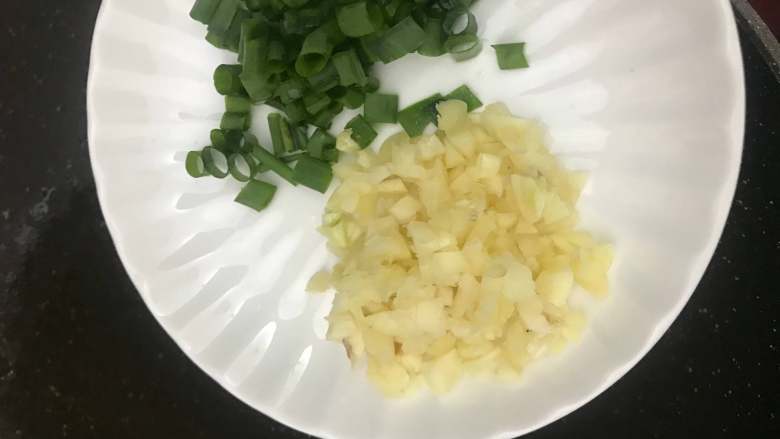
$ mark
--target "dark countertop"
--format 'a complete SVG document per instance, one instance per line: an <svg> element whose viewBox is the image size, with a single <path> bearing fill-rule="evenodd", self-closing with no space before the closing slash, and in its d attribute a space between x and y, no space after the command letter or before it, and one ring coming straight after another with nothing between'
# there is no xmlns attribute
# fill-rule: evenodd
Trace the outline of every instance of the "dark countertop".
<svg viewBox="0 0 780 439"><path fill-rule="evenodd" d="M192 364L159 327L131 285L115 253L98 206L87 154L85 88L91 35L99 0L82 0L56 6L45 0L8 0L0 21L0 438L210 438L304 437L239 403ZM694 296L675 323L645 359L605 393L575 413L527 437L534 438L597 438L780 437L780 359L777 321L780 305L777 277L780 272L780 88L751 39L743 38L748 89L748 116L744 162L736 199L718 250Z"/></svg>

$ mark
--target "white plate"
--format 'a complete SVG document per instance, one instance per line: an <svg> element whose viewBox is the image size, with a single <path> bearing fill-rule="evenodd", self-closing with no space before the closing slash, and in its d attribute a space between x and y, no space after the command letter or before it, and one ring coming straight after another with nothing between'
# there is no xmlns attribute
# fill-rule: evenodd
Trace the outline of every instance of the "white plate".
<svg viewBox="0 0 780 439"><path fill-rule="evenodd" d="M341 347L323 340L329 297L310 297L302 290L309 276L329 261L322 239L315 230L325 200L314 192L282 186L270 210L257 215L231 201L241 186L233 181L193 180L183 172L183 152L202 146L217 123L223 102L210 85L214 67L233 58L204 42L204 28L187 17L192 0L105 0L96 26L88 98L90 152L101 205L121 259L147 305L182 349L221 385L253 407L286 424L314 435L335 438L476 438L517 436L556 420L592 399L624 374L652 347L684 306L712 256L728 212L738 174L744 126L744 92L739 43L728 0L482 0L475 9L487 42L527 41L532 69L500 73L489 47L478 59L462 64L413 56L378 70L386 90L403 90L402 105L437 91L447 91L466 81L487 102L505 100L516 114L540 119L549 126L553 148L569 165L593 169L592 180L580 205L587 226L618 247L610 298L594 307L591 326L581 343L531 369L521 385L471 381L443 400L425 395L406 401L385 400L349 365ZM263 125L264 113L257 112L255 126Z"/></svg>

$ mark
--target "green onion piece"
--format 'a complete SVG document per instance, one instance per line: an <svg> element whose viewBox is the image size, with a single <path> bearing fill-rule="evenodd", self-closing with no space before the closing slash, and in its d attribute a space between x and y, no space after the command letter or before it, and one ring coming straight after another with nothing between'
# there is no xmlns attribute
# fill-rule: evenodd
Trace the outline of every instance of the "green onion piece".
<svg viewBox="0 0 780 439"><path fill-rule="evenodd" d="M243 74L264 75L264 71L266 66L266 61L269 49L267 40L263 38L249 40L244 42L244 46L242 52L243 57L242 61L243 67Z"/></svg>
<svg viewBox="0 0 780 439"><path fill-rule="evenodd" d="M350 37L359 37L371 34L379 30L383 23L383 15L381 10L375 2L362 2L347 4L338 9L337 17L338 25L343 34Z"/></svg>
<svg viewBox="0 0 780 439"><path fill-rule="evenodd" d="M321 92L325 92L339 85L339 76L335 67L332 63L328 63L326 67L318 73L308 78L308 81L311 87L316 91Z"/></svg>
<svg viewBox="0 0 780 439"><path fill-rule="evenodd" d="M282 28L285 33L303 35L307 34L321 24L323 20L323 16L318 8L309 8L295 11L285 11L282 23Z"/></svg>
<svg viewBox="0 0 780 439"><path fill-rule="evenodd" d="M478 24L474 14L465 9L458 8L447 13L442 23L442 30L448 35L453 36L471 34L477 35L478 29ZM463 29L459 29L462 25Z"/></svg>
<svg viewBox="0 0 780 439"><path fill-rule="evenodd" d="M462 85L444 97L445 100L459 100L464 102L467 104L467 108L469 112L473 111L479 108L483 105L482 101L476 96L468 86Z"/></svg>
<svg viewBox="0 0 780 439"><path fill-rule="evenodd" d="M274 172L293 185L297 185L298 184L295 179L293 170L281 160L269 152L261 146L257 145L252 148L251 155L272 172Z"/></svg>
<svg viewBox="0 0 780 439"><path fill-rule="evenodd" d="M247 97L243 96L225 96L225 104L226 112L231 113L241 113L245 114L251 112L252 103Z"/></svg>
<svg viewBox="0 0 780 439"><path fill-rule="evenodd" d="M291 132L293 140L294 149L299 150L305 150L308 142L308 135L307 130L305 126L297 126L295 127L291 127Z"/></svg>
<svg viewBox="0 0 780 439"><path fill-rule="evenodd" d="M353 49L350 49L333 55L333 63L338 73L340 80L340 84L343 86L356 85L363 86L366 82L367 78L364 70L356 53Z"/></svg>
<svg viewBox="0 0 780 439"><path fill-rule="evenodd" d="M285 5L291 8L296 9L301 7L308 3L309 0L281 0Z"/></svg>
<svg viewBox="0 0 780 439"><path fill-rule="evenodd" d="M273 73L282 73L287 69L286 58L286 50L284 44L278 41L271 41L268 46L268 51L266 61L266 72Z"/></svg>
<svg viewBox="0 0 780 439"><path fill-rule="evenodd" d="M299 159L308 154L305 152L297 152L290 154L280 157L280 160L285 163L292 163L298 161Z"/></svg>
<svg viewBox="0 0 780 439"><path fill-rule="evenodd" d="M398 6L393 16L393 23L397 23L407 18L411 18L412 13L416 5L411 1L402 1Z"/></svg>
<svg viewBox="0 0 780 439"><path fill-rule="evenodd" d="M327 32L321 27L308 35L304 41L302 47L295 64L295 70L299 75L307 78L323 70L327 64L333 49L333 45L329 39Z"/></svg>
<svg viewBox="0 0 780 439"><path fill-rule="evenodd" d="M362 115L357 115L347 123L345 128L352 130L351 135L352 139L362 148L365 148L370 145L373 140L377 137L377 133L366 119Z"/></svg>
<svg viewBox="0 0 780 439"><path fill-rule="evenodd" d="M239 0L221 0L218 6L210 20L208 26L208 31L220 34L226 33L230 27L239 8Z"/></svg>
<svg viewBox="0 0 780 439"><path fill-rule="evenodd" d="M240 130L228 130L216 129L211 131L210 135L212 146L224 152L235 152L240 150L244 139L244 133Z"/></svg>
<svg viewBox="0 0 780 439"><path fill-rule="evenodd" d="M240 96L245 94L244 88L241 80L239 76L242 72L242 65L230 65L224 64L217 67L214 73L213 78L215 88L219 94L224 95Z"/></svg>
<svg viewBox="0 0 780 439"><path fill-rule="evenodd" d="M356 109L363 105L365 98L365 96L363 92L353 87L340 87L331 91L331 97L336 100L348 109Z"/></svg>
<svg viewBox="0 0 780 439"><path fill-rule="evenodd" d="M258 180L252 180L248 182L235 199L235 202L246 206L259 212L266 208L272 200L276 192L277 187L269 183Z"/></svg>
<svg viewBox="0 0 780 439"><path fill-rule="evenodd" d="M473 58L481 52L482 48L482 43L476 34L464 34L462 35L452 36L447 39L444 44L445 50L452 55L455 60L459 62Z"/></svg>
<svg viewBox="0 0 780 439"><path fill-rule="evenodd" d="M304 95L304 88L305 86L302 80L298 78L292 78L280 84L276 91L276 95L281 99L282 103L287 104L295 100L301 99Z"/></svg>
<svg viewBox="0 0 780 439"><path fill-rule="evenodd" d="M209 175L205 168L204 162L203 162L200 151L189 151L186 157L185 164L186 171L189 175L194 178L200 178Z"/></svg>
<svg viewBox="0 0 780 439"><path fill-rule="evenodd" d="M251 17L250 13L240 8L235 15L229 28L224 37L225 43L225 48L235 53L240 54L239 50L241 46L241 24Z"/></svg>
<svg viewBox="0 0 780 439"><path fill-rule="evenodd" d="M225 178L228 174L226 158L224 154L216 148L207 145L201 152L201 158L203 162L205 170L211 175L220 179Z"/></svg>
<svg viewBox="0 0 780 439"><path fill-rule="evenodd" d="M221 1L222 0L196 0L194 5L190 12L190 17L195 20L200 22L203 24L208 25Z"/></svg>
<svg viewBox="0 0 780 439"><path fill-rule="evenodd" d="M246 153L234 153L229 156L227 160L228 169L231 176L239 182L246 182L254 177L256 170L256 164L252 156Z"/></svg>
<svg viewBox="0 0 780 439"><path fill-rule="evenodd" d="M402 110L398 114L398 121L410 137L416 137L421 135L429 124L434 123L437 117L436 104L443 99L441 95L437 93L410 106Z"/></svg>
<svg viewBox="0 0 780 439"><path fill-rule="evenodd" d="M249 129L251 121L251 119L249 115L245 113L224 113L220 125L221 130L239 130L244 131Z"/></svg>
<svg viewBox="0 0 780 439"><path fill-rule="evenodd" d="M325 193L330 185L333 177L332 168L327 162L306 156L302 156L297 162L295 169L295 179L301 184L321 193Z"/></svg>
<svg viewBox="0 0 780 439"><path fill-rule="evenodd" d="M364 91L367 93L372 93L376 91L380 88L380 83L378 79L376 77L370 76L367 80L366 84L364 87Z"/></svg>
<svg viewBox="0 0 780 439"><path fill-rule="evenodd" d="M445 34L442 25L442 20L435 18L430 18L425 26L425 36L421 46L416 50L420 55L432 57L437 57L446 53L443 46L445 38Z"/></svg>
<svg viewBox="0 0 780 439"><path fill-rule="evenodd" d="M317 114L310 121L311 124L319 128L324 129L328 129L332 123L333 119L343 111L344 106L340 103L336 102L332 102L328 107Z"/></svg>
<svg viewBox="0 0 780 439"><path fill-rule="evenodd" d="M251 18L244 20L241 24L241 31L239 47L239 62L243 62L245 55L247 42L254 40L264 40L267 38L268 30L263 20L259 18Z"/></svg>
<svg viewBox="0 0 780 439"><path fill-rule="evenodd" d="M310 114L306 111L305 106L302 100L298 100L289 103L285 105L284 110L290 122L294 124L300 124L304 122L310 118Z"/></svg>
<svg viewBox="0 0 780 439"><path fill-rule="evenodd" d="M324 151L322 159L328 162L333 163L338 162L340 153L339 150L335 149L329 149Z"/></svg>
<svg viewBox="0 0 780 439"><path fill-rule="evenodd" d="M307 112L311 114L315 114L319 112L328 107L332 101L328 94L315 92L306 95L303 100Z"/></svg>
<svg viewBox="0 0 780 439"><path fill-rule="evenodd" d="M400 58L409 53L413 52L419 48L426 36L425 31L410 17L406 17L384 33L384 34L371 48L383 62L387 64Z"/></svg>
<svg viewBox="0 0 780 439"><path fill-rule="evenodd" d="M364 106L364 116L366 120L371 123L396 123L398 112L398 96L385 94L372 93L366 95Z"/></svg>
<svg viewBox="0 0 780 439"><path fill-rule="evenodd" d="M380 37L379 33L375 33L360 38L357 46L361 59L364 60L365 64L372 64L380 60L378 56L375 51L375 48L379 41Z"/></svg>
<svg viewBox="0 0 780 439"><path fill-rule="evenodd" d="M286 152L290 152L294 149L292 137L288 122L278 113L272 113L268 115L268 122L272 140L273 149L276 156L280 156Z"/></svg>
<svg viewBox="0 0 780 439"><path fill-rule="evenodd" d="M310 156L314 158L321 159L323 158L323 154L326 150L334 148L336 144L336 139L326 131L321 129L317 129L308 141L306 148Z"/></svg>
<svg viewBox="0 0 780 439"><path fill-rule="evenodd" d="M499 44L491 46L495 49L498 63L500 70L506 70L528 68L529 66L525 53L525 43L509 43L507 44Z"/></svg>
<svg viewBox="0 0 780 439"><path fill-rule="evenodd" d="M270 78L257 74L247 73L245 72L240 75L241 82L246 92L249 96L252 102L256 103L260 103L265 101L272 97L278 85Z"/></svg>
<svg viewBox="0 0 780 439"><path fill-rule="evenodd" d="M226 49L224 34L220 34L209 31L206 35L205 40L213 46L219 49Z"/></svg>

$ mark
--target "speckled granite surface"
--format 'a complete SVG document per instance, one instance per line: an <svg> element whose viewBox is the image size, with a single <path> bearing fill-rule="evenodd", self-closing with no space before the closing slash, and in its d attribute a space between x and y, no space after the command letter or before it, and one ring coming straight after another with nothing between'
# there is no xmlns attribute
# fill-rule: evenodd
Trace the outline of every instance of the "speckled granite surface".
<svg viewBox="0 0 780 439"><path fill-rule="evenodd" d="M15 438L47 439L60 437L130 439L304 437L239 403L198 370L163 333L134 291L115 254L97 205L86 149L85 86L91 33L99 1L84 0L61 3L44 0L6 0L0 19L0 439ZM744 164L736 199L720 247L696 293L675 324L644 360L608 391L574 414L533 434L531 438L600 438L779 437L780 379L778 324L780 301L777 277L780 267L780 88L750 39L743 38L748 89L748 120Z"/></svg>

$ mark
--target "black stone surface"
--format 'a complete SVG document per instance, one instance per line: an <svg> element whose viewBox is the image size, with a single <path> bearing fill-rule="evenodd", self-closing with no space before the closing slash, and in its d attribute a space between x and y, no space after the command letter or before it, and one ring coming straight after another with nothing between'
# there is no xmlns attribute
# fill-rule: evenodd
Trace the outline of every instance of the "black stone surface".
<svg viewBox="0 0 780 439"><path fill-rule="evenodd" d="M116 256L100 214L89 166L86 141L85 86L91 35L99 1L4 0L0 18L0 439L101 438L294 438L305 437L248 408L221 389L184 356L153 319L130 284ZM780 362L777 318L780 305L777 277L780 272L780 113L780 88L749 39L743 38L748 89L748 119L744 164L735 203L718 251L693 298L667 334L640 364L597 399L564 419L527 437L536 438L759 438L780 437L777 417L780 406Z"/></svg>

